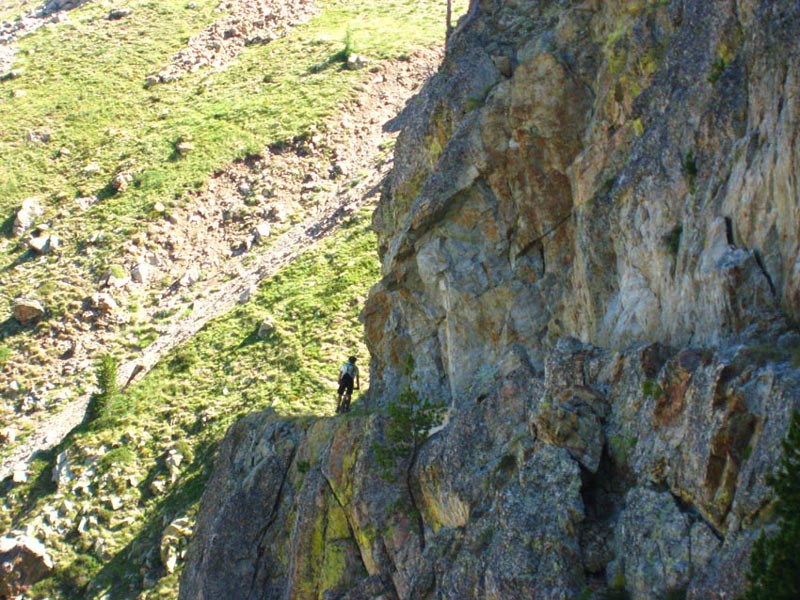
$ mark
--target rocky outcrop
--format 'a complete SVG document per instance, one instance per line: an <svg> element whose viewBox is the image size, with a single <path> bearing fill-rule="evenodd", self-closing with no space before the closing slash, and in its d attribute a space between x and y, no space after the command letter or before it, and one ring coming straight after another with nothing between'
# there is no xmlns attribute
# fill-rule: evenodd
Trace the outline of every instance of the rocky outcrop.
<svg viewBox="0 0 800 600"><path fill-rule="evenodd" d="M150 86L160 83L169 83L205 67L221 68L233 60L248 45L271 42L283 36L292 26L307 20L317 12L313 2L306 0L294 0L290 2L277 2L273 0L236 0L220 3L219 9L230 11L227 15L190 39L186 48L177 54L170 65L157 74L149 76L146 83ZM194 145L188 140L182 142L183 146L175 148L182 155L194 149Z"/></svg>
<svg viewBox="0 0 800 600"><path fill-rule="evenodd" d="M254 415L230 431L201 509L182 584L181 598L219 598L225 589L242 598L601 598L609 589L623 588L636 600L664 597L731 598L742 592L751 543L770 520L773 497L765 478L777 461L792 409L799 407L798 256L800 85L795 66L800 58L800 6L790 1L554 2L475 2L450 39L446 62L408 109L391 176L374 218L384 272L363 313L371 360L371 389L361 415L286 422L271 414ZM387 446L385 408L409 384L423 397L446 403L449 417L411 459L401 458L388 476L375 450ZM409 379L408 356L417 367Z"/></svg>
<svg viewBox="0 0 800 600"><path fill-rule="evenodd" d="M27 230L33 226L37 217L44 213L40 200L35 197L31 197L24 200L14 219L12 231L12 235L16 237L22 236Z"/></svg>
<svg viewBox="0 0 800 600"><path fill-rule="evenodd" d="M8 599L19 598L34 584L50 575L54 566L52 560L41 543L34 538L23 536L19 538L7 537L0 538L0 598Z"/></svg>
<svg viewBox="0 0 800 600"><path fill-rule="evenodd" d="M790 359L800 340L792 335L777 346L784 355L765 364L760 347L714 352L681 351L650 345L618 353L563 339L549 356L543 374L522 357L513 355L502 365L490 390L452 414L446 426L426 440L406 482L407 461L384 480L374 450L385 442L385 417L378 413L328 419L285 422L272 413L251 416L230 430L202 505L182 587L181 598L222 598L226 589L239 598L526 598L575 598L622 585L638 600L681 591L688 598L733 597L745 583L741 563L773 500L764 478L781 453L774 441L785 433L791 408L800 401L800 378Z"/></svg>

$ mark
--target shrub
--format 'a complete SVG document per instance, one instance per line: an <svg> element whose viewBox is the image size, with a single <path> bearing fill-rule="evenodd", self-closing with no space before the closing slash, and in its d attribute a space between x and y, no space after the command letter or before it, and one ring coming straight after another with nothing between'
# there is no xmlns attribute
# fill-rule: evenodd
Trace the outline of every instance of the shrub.
<svg viewBox="0 0 800 600"><path fill-rule="evenodd" d="M117 380L118 362L111 354L104 354L99 360L96 373L98 390L90 397L89 404L87 411L87 417L90 421L98 418L104 413L109 405L118 394Z"/></svg>
<svg viewBox="0 0 800 600"><path fill-rule="evenodd" d="M727 67L727 62L724 57L718 57L712 64L711 72L708 77L708 81L713 84L719 79Z"/></svg>
<svg viewBox="0 0 800 600"><path fill-rule="evenodd" d="M190 371L197 361L197 355L191 350L187 348L182 348L176 351L169 363L170 369L173 373L184 373Z"/></svg>
<svg viewBox="0 0 800 600"><path fill-rule="evenodd" d="M644 396L651 399L658 400L664 393L661 387L655 379L646 379L642 385L642 391Z"/></svg>
<svg viewBox="0 0 800 600"><path fill-rule="evenodd" d="M375 446L374 449L382 477L387 480L392 480L398 458L410 458L413 465L418 451L431 429L441 424L444 414L444 407L420 396L409 382L396 400L388 404L388 421L386 429L386 438L388 442L385 446ZM409 355L404 369L406 376L413 380L414 361Z"/></svg>
<svg viewBox="0 0 800 600"><path fill-rule="evenodd" d="M768 538L763 533L754 545L750 558L750 569L747 577L749 588L745 596L746 600L789 600L800 598L800 412L794 411L786 439L781 442L784 454L775 473L768 478L768 483L776 493L777 498L775 508L778 519L778 530L776 534Z"/></svg>
<svg viewBox="0 0 800 600"><path fill-rule="evenodd" d="M667 236L666 240L668 249L673 256L677 256L680 247L683 230L682 224L678 224L677 226L673 228Z"/></svg>
<svg viewBox="0 0 800 600"><path fill-rule="evenodd" d="M330 62L342 62L346 63L349 59L356 51L354 37L352 31L348 29L346 32L344 42L344 47L330 58Z"/></svg>

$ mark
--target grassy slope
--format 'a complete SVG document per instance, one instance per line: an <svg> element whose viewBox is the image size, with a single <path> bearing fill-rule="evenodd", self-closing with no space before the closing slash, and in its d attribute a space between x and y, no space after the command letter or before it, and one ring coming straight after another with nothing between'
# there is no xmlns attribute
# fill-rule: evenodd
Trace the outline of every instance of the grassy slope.
<svg viewBox="0 0 800 600"><path fill-rule="evenodd" d="M224 71L204 69L179 81L144 89L145 76L163 68L192 35L217 18L216 0L198 0L190 11L183 0L145 0L117 3L134 9L130 16L117 22L104 19L108 9L103 3L91 3L71 12L67 23L45 27L20 40L16 67L25 69L23 77L0 83L0 221L8 228L22 199L38 195L47 207L42 220L51 220L64 244L58 255L27 260L17 243L0 236L0 322L5 318L11 298L28 294L43 300L55 319L78 313L83 299L95 291L98 279L123 252L121 244L146 228L156 201L169 207L182 203L190 192L203 186L208 175L233 160L303 134L339 108L368 73L325 68L331 56L340 50L349 29L358 51L374 58L396 57L442 39L443 9L438 2L402 0L366 3L322 1L323 14L272 44L250 47ZM27 356L30 364L20 382L25 389L41 386L44 382L37 366L56 357L43 355L35 341L46 325L24 332L0 325L0 349ZM136 182L125 194L111 194L110 182L121 171L133 172ZM186 137L191 137L197 149L181 160L175 160L175 143ZM87 240L102 230L103 246L90 254L80 251ZM102 200L83 213L75 199L95 195ZM28 142L29 132L50 131L50 143Z"/></svg>
<svg viewBox="0 0 800 600"><path fill-rule="evenodd" d="M178 82L144 90L144 76L161 68L190 35L214 19L214 1L200 0L190 12L182 0L129 2L135 12L121 23L101 20L106 9L92 3L72 13L68 24L41 30L20 42L24 78L0 84L0 214L9 215L22 199L35 193L43 197L67 244L60 258L42 258L17 268L26 274L15 278L2 293L10 297L43 283L73 258L79 266L64 272L58 294L65 304L86 293L87 281L81 274L113 259L116 243L90 262L76 254L80 242L98 229L113 231L116 240L129 237L145 225L153 202L180 202L186 192L203 184L207 175L234 158L305 132L350 96L363 74L324 68L351 28L357 51L378 58L396 57L442 39L444 3L412 1L380 2L322 2L323 14L280 41L250 48L224 72L201 71ZM195 339L168 357L139 384L114 401L100 419L72 434L59 448L35 461L30 482L5 490L0 529L25 529L46 539L58 564L56 577L36 586L34 598L175 598L178 573L166 577L158 557L158 545L165 523L194 511L217 444L232 421L246 412L271 406L288 415L331 414L337 364L353 351L367 362L357 317L364 296L379 274L367 214L360 214L330 241L300 259L262 286L255 300L207 326ZM110 196L85 214L76 210L73 198L88 193L100 193L121 166L139 172L138 185L122 196ZM75 479L64 489L57 491L50 476L58 454L66 450ZM14 361L19 347L36 343L33 330L0 341L0 361ZM174 142L182 135L192 135L199 150L186 160L170 161ZM48 145L25 142L28 130L50 128L55 140ZM269 314L276 324L276 335L263 341L255 335L260 320ZM18 249L0 242L0 268L20 258ZM170 449L179 451L184 460L170 477L166 460ZM100 172L88 176L81 171L90 161L100 165ZM142 592L142 572L146 572L154 587ZM88 483L90 494L74 488L82 478ZM112 511L111 497L122 498L122 507ZM56 150L67 147L71 154L58 159ZM13 97L14 89L26 89L25 97ZM153 492L163 481L164 493Z"/></svg>
<svg viewBox="0 0 800 600"><path fill-rule="evenodd" d="M111 403L101 417L71 436L63 445L34 465L39 473L30 483L9 490L7 502L15 508L2 516L16 528L32 525L35 532L46 530L37 524L53 505L71 522L63 542L53 535L47 542L60 562L59 576L38 586L35 597L97 597L108 591L112 598L135 597L141 585L140 567L148 562L155 576L164 575L159 565L157 547L164 524L180 516L193 515L215 450L228 425L244 414L270 406L287 415L332 414L335 402L335 379L338 366L350 352L366 357L357 316L369 286L377 278L379 269L374 254L375 239L369 228L369 214L361 213L348 222L332 240L303 256L262 286L255 299L205 327L197 337L174 353L141 382ZM77 507L70 512L49 479L56 455L66 450L75 478L91 481L92 499L68 491L66 495ZM160 579L156 589L148 592L147 598L171 598L176 596L177 574ZM261 341L256 334L260 321L269 314L276 326L274 335ZM172 480L165 460L170 450L177 450L185 460ZM82 536L74 530L82 516L98 521ZM112 495L123 499L124 506L116 511L109 510ZM153 493L153 482L164 485L165 494ZM90 592L82 588L91 581Z"/></svg>

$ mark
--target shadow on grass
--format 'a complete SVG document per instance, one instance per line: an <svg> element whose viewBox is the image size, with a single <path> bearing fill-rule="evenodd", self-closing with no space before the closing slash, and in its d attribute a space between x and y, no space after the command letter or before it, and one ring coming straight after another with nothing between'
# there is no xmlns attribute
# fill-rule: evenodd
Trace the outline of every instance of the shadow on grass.
<svg viewBox="0 0 800 600"><path fill-rule="evenodd" d="M4 321L0 322L0 342L15 335L23 331L24 327L17 321L12 317L10 317Z"/></svg>
<svg viewBox="0 0 800 600"><path fill-rule="evenodd" d="M12 270L21 265L25 263L29 262L33 260L39 256L37 253L30 249L26 249L11 263L4 267L3 271L6 272Z"/></svg>
<svg viewBox="0 0 800 600"><path fill-rule="evenodd" d="M150 557L151 549L159 547L166 522L185 515L193 505L199 501L205 489L205 485L210 472L207 466L212 463L220 442L209 442L198 448L195 458L184 473L156 503L155 507L147 511L151 518L144 523L137 536L100 569L93 581L102 588L110 586L114 589L132 581L130 575L139 573L145 561ZM161 474L165 474L164 461L159 461L139 487L145 499L154 497L148 486ZM127 585L128 589L119 591L138 593L142 591L141 578L137 578ZM155 563L153 575L160 578L167 574L162 564Z"/></svg>
<svg viewBox="0 0 800 600"><path fill-rule="evenodd" d="M58 491L57 483L52 479L58 456L70 445L74 434L81 428L80 424L68 434L61 443L47 450L35 452L28 461L30 466L38 472L35 479L27 485L27 492L22 503L14 516L13 521L18 523L24 520L30 512L36 509L39 502ZM13 489L20 484L14 484L11 475L0 483L0 497L6 497L13 493Z"/></svg>
<svg viewBox="0 0 800 600"><path fill-rule="evenodd" d="M101 203L105 200L107 200L117 194L117 190L114 188L113 183L110 182L94 194L97 200L97 204Z"/></svg>
<svg viewBox="0 0 800 600"><path fill-rule="evenodd" d="M262 343L277 347L281 342L280 335L273 329L262 336L259 335L260 323L250 334L241 341L237 348L237 350L246 348L257 343Z"/></svg>
<svg viewBox="0 0 800 600"><path fill-rule="evenodd" d="M201 498L208 476L208 468L217 452L220 442L212 441L203 444L197 449L194 460L179 479L145 512L148 516L133 539L104 564L98 563L91 549L79 554L71 564L58 565L52 577L38 584L33 591L71 598L94 597L98 591L105 590L108 597L132 597L143 591L143 578L139 573L149 563L151 569L148 575L152 578L160 578L166 575L166 571L156 558L166 523L186 514ZM150 484L161 474L165 474L164 462L160 459L139 487L144 503L153 499Z"/></svg>
<svg viewBox="0 0 800 600"><path fill-rule="evenodd" d="M331 68L336 68L340 71L346 70L347 56L343 50L333 55L323 62L313 65L308 69L307 74L319 74Z"/></svg>
<svg viewBox="0 0 800 600"><path fill-rule="evenodd" d="M12 213L10 216L0 223L0 234L8 238L12 237L13 228L16 217L16 213Z"/></svg>

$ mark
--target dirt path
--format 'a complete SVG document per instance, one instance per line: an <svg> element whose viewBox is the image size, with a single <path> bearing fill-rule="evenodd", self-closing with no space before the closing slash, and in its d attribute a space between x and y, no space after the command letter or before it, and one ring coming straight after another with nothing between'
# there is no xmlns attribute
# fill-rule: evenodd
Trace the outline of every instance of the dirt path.
<svg viewBox="0 0 800 600"><path fill-rule="evenodd" d="M165 354L193 336L211 320L232 310L247 292L332 233L349 214L376 201L381 183L391 167L389 148L403 116L397 116L442 59L439 50L427 50L406 60L375 65L370 74L371 80L363 86L357 99L319 129L319 135L298 141L294 147L273 149L248 163L240 162L213 176L206 190L171 218L170 226L155 225L151 239L162 240L165 256L160 257L164 272L173 277L189 264L205 264L204 279L186 289L177 282L162 292L161 302L149 309L151 319L157 312L187 315L162 326L158 338L136 357L120 365L118 383L122 387L147 373ZM248 197L240 190L266 184L276 194L260 215L301 208L304 218L270 241L265 251L256 246L231 256L231 242L246 234L253 223L245 219L233 227L212 227L209 223L228 214ZM26 468L32 457L59 444L83 419L89 398L86 394L64 405L57 414L41 414L34 425L35 432L25 438L0 465L0 481ZM113 327L104 330L93 328L79 332L67 372L84 369L119 336ZM247 261L242 260L242 254L252 257Z"/></svg>

